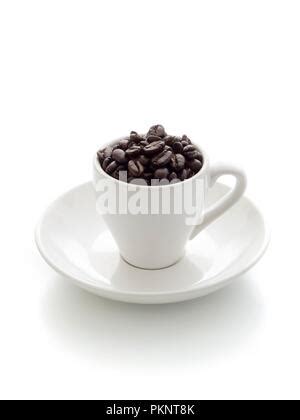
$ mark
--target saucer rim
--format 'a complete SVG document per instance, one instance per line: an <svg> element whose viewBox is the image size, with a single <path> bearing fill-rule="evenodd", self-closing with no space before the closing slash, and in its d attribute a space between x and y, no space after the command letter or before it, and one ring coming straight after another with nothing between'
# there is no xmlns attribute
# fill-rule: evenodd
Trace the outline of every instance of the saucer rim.
<svg viewBox="0 0 300 420"><path fill-rule="evenodd" d="M41 237L41 230L44 221L49 211L61 200L68 195L80 189L91 186L93 182L85 182L73 188L62 194L49 205L43 213L35 229L35 242L39 252L47 264L55 271L59 274L65 277L74 284L83 289L87 290L92 293L108 298L125 302L133 302L131 298L141 298L136 303L146 303L153 304L157 302L153 301L147 301L148 298L165 298L164 302L157 303L178 302L188 300L195 299L213 292L223 287L232 282L235 278L244 274L257 264L267 251L271 237L271 230L259 208L247 197L243 195L242 200L246 200L260 216L263 223L264 231L264 239L254 258L249 260L243 269L235 269L232 274L222 277L222 272L208 279L210 285L207 285L206 282L199 283L195 286L186 290L164 291L146 291L146 292L118 290L104 284L98 285L88 280L83 280L77 276L70 275L69 273L60 267L49 257L44 247ZM218 181L218 184L228 188L228 186ZM220 274L222 279L216 282ZM146 302L141 300L146 298Z"/></svg>

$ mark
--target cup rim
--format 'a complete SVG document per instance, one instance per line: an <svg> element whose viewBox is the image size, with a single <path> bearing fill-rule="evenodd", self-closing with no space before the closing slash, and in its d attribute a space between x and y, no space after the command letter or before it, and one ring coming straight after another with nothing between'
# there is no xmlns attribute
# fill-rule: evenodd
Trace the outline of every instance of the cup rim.
<svg viewBox="0 0 300 420"><path fill-rule="evenodd" d="M175 188L192 182L198 178L202 177L205 174L208 167L208 158L206 152L196 144L203 157L203 165L199 172L192 177L184 181L177 183L165 185L157 185L153 186L145 185L131 184L117 179L112 177L104 171L98 159L97 152L94 157L94 166L98 173L109 180L117 184L117 185L132 186L136 188L151 190L156 189L160 189L164 188L169 187ZM105 147L109 145L114 145L125 137L121 137L102 146Z"/></svg>

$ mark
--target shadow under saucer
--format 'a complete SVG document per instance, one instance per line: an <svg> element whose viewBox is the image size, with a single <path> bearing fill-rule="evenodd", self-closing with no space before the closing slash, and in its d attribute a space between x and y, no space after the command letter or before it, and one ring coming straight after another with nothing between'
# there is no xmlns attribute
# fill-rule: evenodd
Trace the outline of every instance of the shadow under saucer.
<svg viewBox="0 0 300 420"><path fill-rule="evenodd" d="M42 318L49 333L55 336L67 350L94 361L102 361L119 365L139 366L145 368L160 365L172 368L177 365L202 364L224 357L229 353L238 351L240 346L247 345L251 339L252 334L258 329L263 318L263 305L261 297L249 274L243 276L235 283L213 294L192 301L162 305L135 305L107 300L88 293L67 282L62 276L55 276L53 285L46 294L41 306ZM120 282L117 269L114 281ZM190 267L191 273L194 267Z"/></svg>

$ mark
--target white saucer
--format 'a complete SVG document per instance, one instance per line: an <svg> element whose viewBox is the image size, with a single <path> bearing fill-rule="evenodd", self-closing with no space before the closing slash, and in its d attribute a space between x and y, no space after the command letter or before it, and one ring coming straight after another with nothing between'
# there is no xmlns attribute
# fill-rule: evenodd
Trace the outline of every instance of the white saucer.
<svg viewBox="0 0 300 420"><path fill-rule="evenodd" d="M148 304L184 301L206 295L226 285L232 280L252 267L260 258L266 250L269 240L269 233L261 213L247 198L243 198L220 219L206 229L195 239L188 244L186 257L174 266L163 270L149 271L134 268L123 261L119 255L117 248L101 217L96 213L94 192L91 184L87 183L74 189L55 201L45 213L36 231L36 239L37 245L46 262L57 271L70 279L77 285L93 293L104 297L127 302ZM209 203L214 201L227 192L228 188L221 184L217 184L210 192Z"/></svg>

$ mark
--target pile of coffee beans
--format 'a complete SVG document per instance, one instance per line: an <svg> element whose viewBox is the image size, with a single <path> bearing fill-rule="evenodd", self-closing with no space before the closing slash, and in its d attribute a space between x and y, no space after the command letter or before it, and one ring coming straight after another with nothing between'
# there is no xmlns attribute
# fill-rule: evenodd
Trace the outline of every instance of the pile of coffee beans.
<svg viewBox="0 0 300 420"><path fill-rule="evenodd" d="M165 180L172 183L181 182L186 180L192 177L200 171L203 165L203 156L199 150L186 135L180 136L176 136L168 135L162 125L156 125L151 127L146 135L142 135L132 130L129 136L122 139L115 145L106 147L98 152L98 159L101 166L106 173L119 180L121 172L127 172L127 182L130 183L139 180L146 181L147 185L157 185L157 180Z"/></svg>

